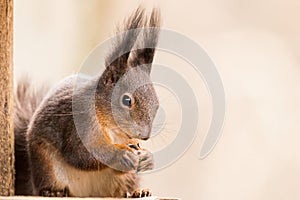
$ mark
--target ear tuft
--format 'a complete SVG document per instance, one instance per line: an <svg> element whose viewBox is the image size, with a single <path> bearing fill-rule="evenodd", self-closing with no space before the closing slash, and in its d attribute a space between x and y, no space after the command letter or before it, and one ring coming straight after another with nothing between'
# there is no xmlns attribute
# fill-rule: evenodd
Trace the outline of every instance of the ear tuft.
<svg viewBox="0 0 300 200"><path fill-rule="evenodd" d="M142 69L146 69L149 74L151 70L151 64L152 64L155 52L155 49L157 45L160 28L160 13L158 9L153 9L150 18L145 23L145 27L141 30L129 55L129 57L127 61L127 66L131 67L135 67L140 65L144 65L146 66Z"/></svg>
<svg viewBox="0 0 300 200"><path fill-rule="evenodd" d="M132 67L136 67L140 65L146 65L145 69L150 73L156 45L157 45L159 32L160 22L160 13L159 9L153 9L151 13L150 18L146 13L145 9L139 7L134 11L132 15L125 19L124 25L117 29L118 34L114 37L113 42L113 46L111 52L107 56L105 61L106 67L106 78L110 77L114 80L106 80L106 82L116 82L127 71Z"/></svg>

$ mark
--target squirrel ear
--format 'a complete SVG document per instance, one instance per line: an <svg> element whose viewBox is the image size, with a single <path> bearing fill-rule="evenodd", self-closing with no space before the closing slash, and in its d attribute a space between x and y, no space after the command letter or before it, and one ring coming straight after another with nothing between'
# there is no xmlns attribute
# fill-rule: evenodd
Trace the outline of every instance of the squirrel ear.
<svg viewBox="0 0 300 200"><path fill-rule="evenodd" d="M153 9L150 19L148 19L145 13L145 9L139 7L130 17L125 20L123 28L119 29L120 33L115 36L113 40L113 47L111 51L106 58L105 63L107 67L103 75L105 83L109 82L116 83L122 75L126 73L130 68L139 66L140 65L144 65L147 67L143 67L149 74L151 70L151 65L155 51L158 39L160 22L160 13L158 9Z"/></svg>
<svg viewBox="0 0 300 200"><path fill-rule="evenodd" d="M128 57L127 64L127 66L132 67L136 67L142 65L143 65L142 69L145 69L147 73L150 73L156 46L157 46L159 32L160 20L160 14L158 10L154 9L151 14L150 20L146 22L145 23L144 27L140 32Z"/></svg>
<svg viewBox="0 0 300 200"><path fill-rule="evenodd" d="M139 33L139 29L142 25L145 17L145 11L139 7L134 11L132 15L125 19L124 25L117 29L117 33L112 42L112 48L106 57L105 64L106 68L102 75L102 79L105 84L113 84L117 82L122 75L126 72L128 67L127 65L127 61L131 50Z"/></svg>

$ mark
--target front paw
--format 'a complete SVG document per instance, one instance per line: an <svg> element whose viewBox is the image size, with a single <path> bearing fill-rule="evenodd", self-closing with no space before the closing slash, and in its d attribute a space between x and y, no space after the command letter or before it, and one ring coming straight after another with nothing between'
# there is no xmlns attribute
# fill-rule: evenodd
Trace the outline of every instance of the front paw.
<svg viewBox="0 0 300 200"><path fill-rule="evenodd" d="M139 158L139 163L138 165L137 172L143 172L148 170L152 170L154 167L154 163L153 154L149 151L145 149L142 149L138 143L134 141L134 142L128 144L128 148L129 146Z"/></svg>
<svg viewBox="0 0 300 200"><path fill-rule="evenodd" d="M134 152L130 151L124 151L120 160L121 165L120 167L120 171L136 171L138 167L139 163L139 158Z"/></svg>
<svg viewBox="0 0 300 200"><path fill-rule="evenodd" d="M144 149L142 149L138 151L139 161L139 165L137 170L138 172L142 172L146 171L151 170L154 168L154 163L153 154L150 152Z"/></svg>
<svg viewBox="0 0 300 200"><path fill-rule="evenodd" d="M120 149L115 152L115 153L111 155L109 162L106 164L110 167L118 171L126 172L135 171L133 172L137 171L137 170L139 163L139 158L132 150L128 148L125 148L121 149L120 147Z"/></svg>
<svg viewBox="0 0 300 200"><path fill-rule="evenodd" d="M41 189L39 195L45 197L66 197L70 196L69 194L69 190L66 188L59 190L60 189L47 188L43 188L45 189Z"/></svg>

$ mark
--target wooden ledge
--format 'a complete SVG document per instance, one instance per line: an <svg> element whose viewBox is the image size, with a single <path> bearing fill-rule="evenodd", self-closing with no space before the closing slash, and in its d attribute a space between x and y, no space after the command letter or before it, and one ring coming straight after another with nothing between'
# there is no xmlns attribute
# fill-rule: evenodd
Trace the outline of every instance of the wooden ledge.
<svg viewBox="0 0 300 200"><path fill-rule="evenodd" d="M131 199L133 198L83 198L65 197L61 198L53 197L42 197L24 196L8 196L6 197L2 196L1 198L0 196L0 200L40 200L38 199L45 200L82 200L122 200L120 199L127 200L181 200L177 198L165 198L153 196L151 197L137 198Z"/></svg>

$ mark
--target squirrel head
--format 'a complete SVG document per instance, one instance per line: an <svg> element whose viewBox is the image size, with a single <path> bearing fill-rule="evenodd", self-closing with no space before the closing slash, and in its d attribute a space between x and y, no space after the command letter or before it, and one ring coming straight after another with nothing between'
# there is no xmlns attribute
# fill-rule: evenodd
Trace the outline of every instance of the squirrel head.
<svg viewBox="0 0 300 200"><path fill-rule="evenodd" d="M158 108L159 102L152 83L150 79L150 74L156 45L158 40L160 20L159 10L155 9L152 11L150 17L147 17L144 9L138 8L125 22L121 33L117 34L114 38L114 44L112 50L106 58L106 68L99 80L96 95L96 107L98 120L102 127L110 130L110 137L114 138L119 137L136 138L145 140L149 139L153 120L156 114Z"/></svg>

